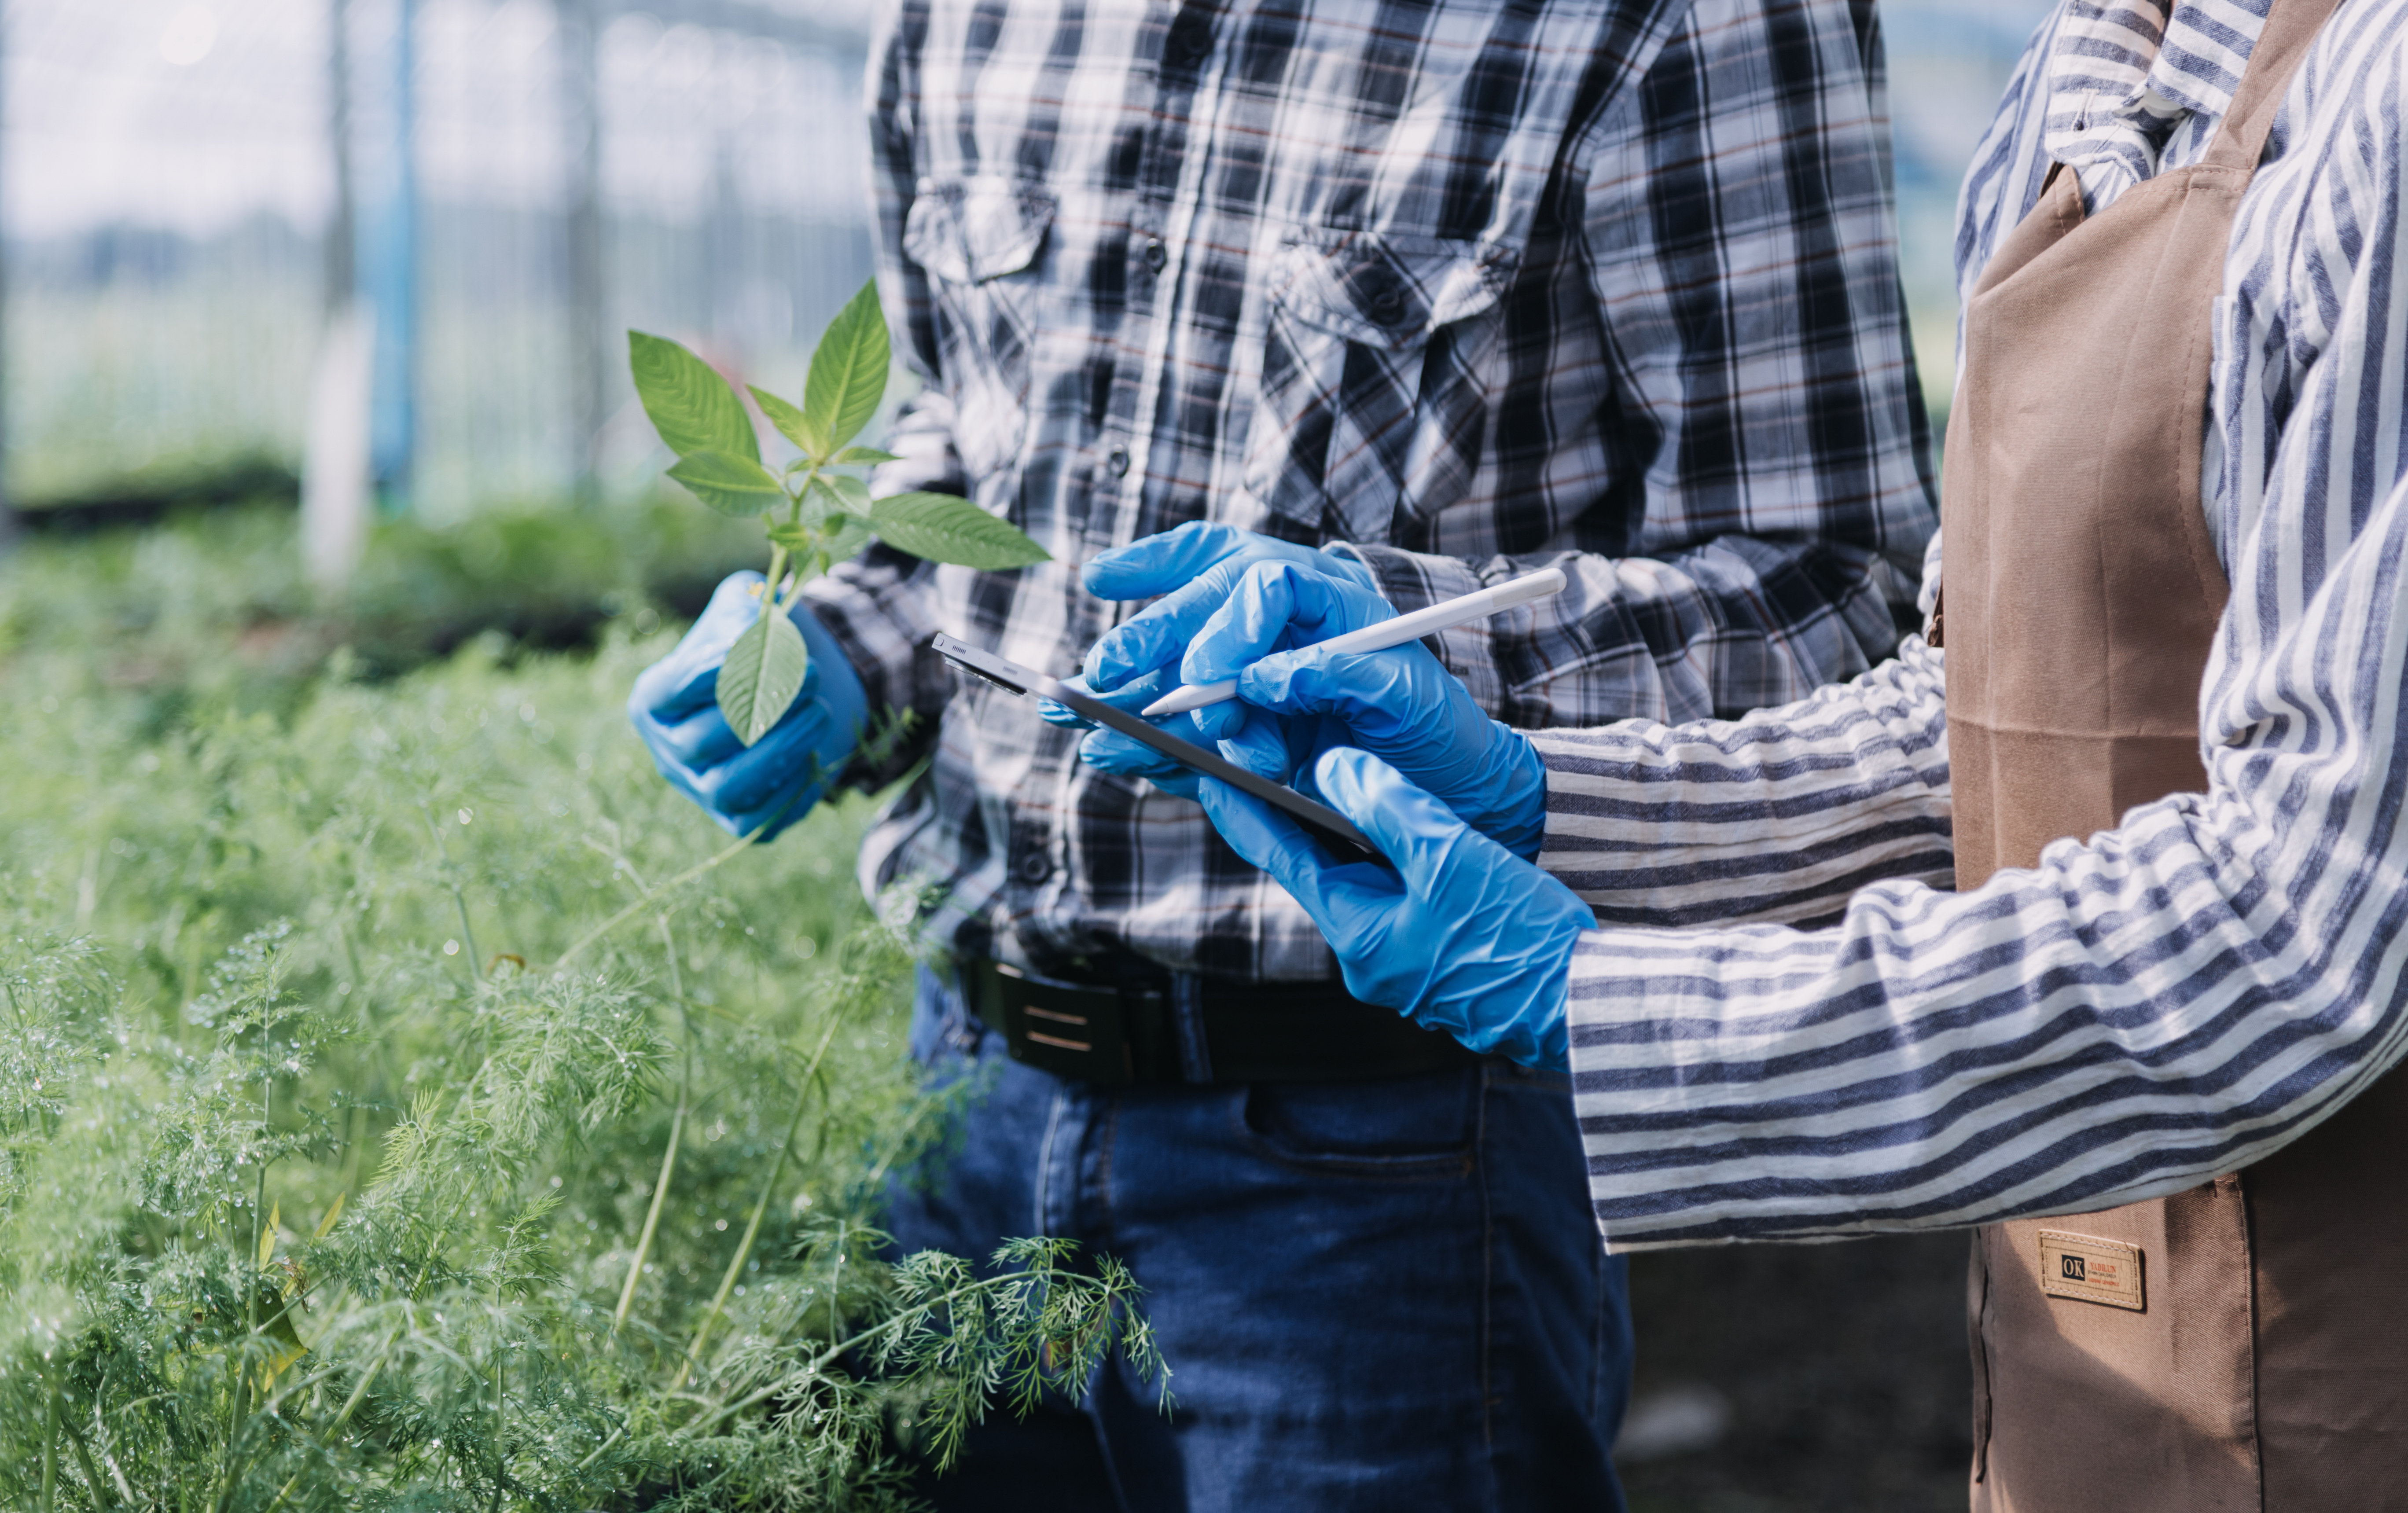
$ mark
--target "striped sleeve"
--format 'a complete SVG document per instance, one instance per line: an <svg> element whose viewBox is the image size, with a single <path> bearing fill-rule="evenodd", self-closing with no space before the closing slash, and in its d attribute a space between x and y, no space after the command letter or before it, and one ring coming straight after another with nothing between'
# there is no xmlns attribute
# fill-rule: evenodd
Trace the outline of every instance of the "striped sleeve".
<svg viewBox="0 0 2408 1513"><path fill-rule="evenodd" d="M1570 974L1570 1055L1597 1214L1611 1246L1634 1249L1731 1239L1811 1238L2089 1210L2166 1193L2262 1159L2315 1125L2398 1063L2408 1041L2408 835L2401 821L2408 790L2407 435L2398 358L2408 316L2397 259L2403 145L2401 74L2408 0L2344 7L2319 41L2290 100L2282 156L2260 172L2233 235L2217 347L2216 402L2229 475L2219 491L2233 591L2201 692L2209 790L2134 808L2115 831L2048 847L2036 869L2003 872L1970 894L1886 880L1859 890L1834 928L1602 929L1583 940Z"/></svg>
<svg viewBox="0 0 2408 1513"><path fill-rule="evenodd" d="M1914 635L1897 659L1793 705L1751 713L1741 720L1674 726L1637 721L1589 729L1531 732L1548 773L1548 827L1539 864L1591 903L1603 923L1661 926L1808 921L1835 916L1857 889L1878 879L1905 878L1944 887L1952 868L1942 655Z"/></svg>

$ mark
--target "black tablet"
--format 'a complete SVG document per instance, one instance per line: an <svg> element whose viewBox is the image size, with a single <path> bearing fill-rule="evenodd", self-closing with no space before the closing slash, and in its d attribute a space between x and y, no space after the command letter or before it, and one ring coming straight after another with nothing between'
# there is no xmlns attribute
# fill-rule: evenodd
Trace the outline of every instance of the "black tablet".
<svg viewBox="0 0 2408 1513"><path fill-rule="evenodd" d="M1190 769L1226 782L1282 810L1331 849L1342 861L1369 861L1393 865L1362 831L1341 814L1283 785L1263 778L1195 744L1166 734L1135 714L1122 710L1039 672L939 634L931 646L953 665L1016 695L1044 697L1063 704L1085 719L1131 737Z"/></svg>

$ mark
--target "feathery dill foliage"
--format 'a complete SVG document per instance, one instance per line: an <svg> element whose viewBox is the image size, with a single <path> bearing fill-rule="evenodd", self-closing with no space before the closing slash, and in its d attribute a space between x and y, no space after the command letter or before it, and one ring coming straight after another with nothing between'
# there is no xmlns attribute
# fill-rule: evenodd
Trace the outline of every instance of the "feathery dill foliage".
<svg viewBox="0 0 2408 1513"><path fill-rule="evenodd" d="M1160 1371L1126 1273L1056 1242L1023 1242L979 1264L933 1254L895 1262L874 1227L881 1182L947 1130L945 1101L918 1089L900 1048L910 957L860 903L848 873L864 806L835 805L768 848L734 848L657 778L622 722L623 692L666 637L611 637L595 657L503 663L488 646L380 688L330 678L262 711L144 691L109 662L22 636L0 684L0 1504L50 1509L884 1508L908 1503L901 1454L949 1455L987 1403L1073 1388L1109 1350Z"/></svg>

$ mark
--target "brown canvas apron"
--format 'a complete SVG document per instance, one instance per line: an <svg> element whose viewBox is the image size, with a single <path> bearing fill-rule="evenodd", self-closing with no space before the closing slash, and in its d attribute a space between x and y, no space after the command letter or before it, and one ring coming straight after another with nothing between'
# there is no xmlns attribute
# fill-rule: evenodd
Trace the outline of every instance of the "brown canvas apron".
<svg viewBox="0 0 2408 1513"><path fill-rule="evenodd" d="M2048 842L2113 828L2129 806L2205 786L2196 719L2204 664L2228 589L2203 520L2200 475L2211 361L2211 305L2221 291L2229 232L2288 80L2336 0L2276 0L2238 94L2203 162L2137 185L2087 222L2073 175L2062 169L1991 260L1968 304L1964 372L1945 456L1944 637L1957 883L1971 890L2000 868L2030 866ZM2408 1507L2408 1079L2396 1073L2276 1158L2171 1197L2093 1214L1989 1226L1977 1235L1969 1291L1974 1379L1974 1513L2332 1513ZM2115 1244L2055 1248L2042 1287L2042 1232Z"/></svg>

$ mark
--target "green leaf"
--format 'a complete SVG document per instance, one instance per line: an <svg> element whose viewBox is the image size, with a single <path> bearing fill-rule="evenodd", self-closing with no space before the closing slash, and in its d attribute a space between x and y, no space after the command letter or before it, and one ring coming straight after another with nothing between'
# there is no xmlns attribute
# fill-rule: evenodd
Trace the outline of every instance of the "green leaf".
<svg viewBox="0 0 2408 1513"><path fill-rule="evenodd" d="M716 692L719 707L743 746L752 747L777 724L800 692L810 664L807 644L788 615L765 604L761 617L731 646L717 678Z"/></svg>
<svg viewBox="0 0 2408 1513"><path fill-rule="evenodd" d="M875 501L870 519L877 535L897 549L924 559L993 571L1007 570L1050 560L1050 553L1020 529L958 496L929 492L910 492Z"/></svg>
<svg viewBox="0 0 2408 1513"><path fill-rule="evenodd" d="M844 498L835 488L832 477L819 474L812 478L801 494L802 507L799 518L804 525L815 525L831 516L844 512L846 506Z"/></svg>
<svg viewBox="0 0 2408 1513"><path fill-rule="evenodd" d="M841 525L825 548L832 562L846 562L858 555L877 535L874 522L865 515L849 514L840 518Z"/></svg>
<svg viewBox="0 0 2408 1513"><path fill-rule="evenodd" d="M853 447L847 449L833 459L834 463L840 465L873 464L896 462L901 460L897 455L879 449L867 447Z"/></svg>
<svg viewBox="0 0 2408 1513"><path fill-rule="evenodd" d="M708 450L758 461L758 443L749 417L729 383L698 357L674 341L633 330L629 332L631 371L638 396L663 442L681 457Z"/></svg>
<svg viewBox="0 0 2408 1513"><path fill-rule="evenodd" d="M874 508L867 485L858 478L843 475L824 475L824 480L842 501L841 509L846 513L870 514Z"/></svg>
<svg viewBox="0 0 2408 1513"><path fill-rule="evenodd" d="M814 477L804 492L801 518L806 524L845 514L868 514L873 507L867 486L860 479L847 476L823 473Z"/></svg>
<svg viewBox="0 0 2408 1513"><path fill-rule="evenodd" d="M722 513L741 518L756 516L786 501L787 495L776 478L756 461L732 456L714 450L700 450L688 455L668 470L668 476L695 493L704 504Z"/></svg>
<svg viewBox="0 0 2408 1513"><path fill-rule="evenodd" d="M828 449L825 439L804 412L781 398L756 386L747 386L765 415L778 431L797 447L813 462L824 461Z"/></svg>
<svg viewBox="0 0 2408 1513"><path fill-rule="evenodd" d="M830 449L845 445L874 417L884 393L891 354L890 339L874 282L866 285L835 317L814 350L806 380L804 412Z"/></svg>

